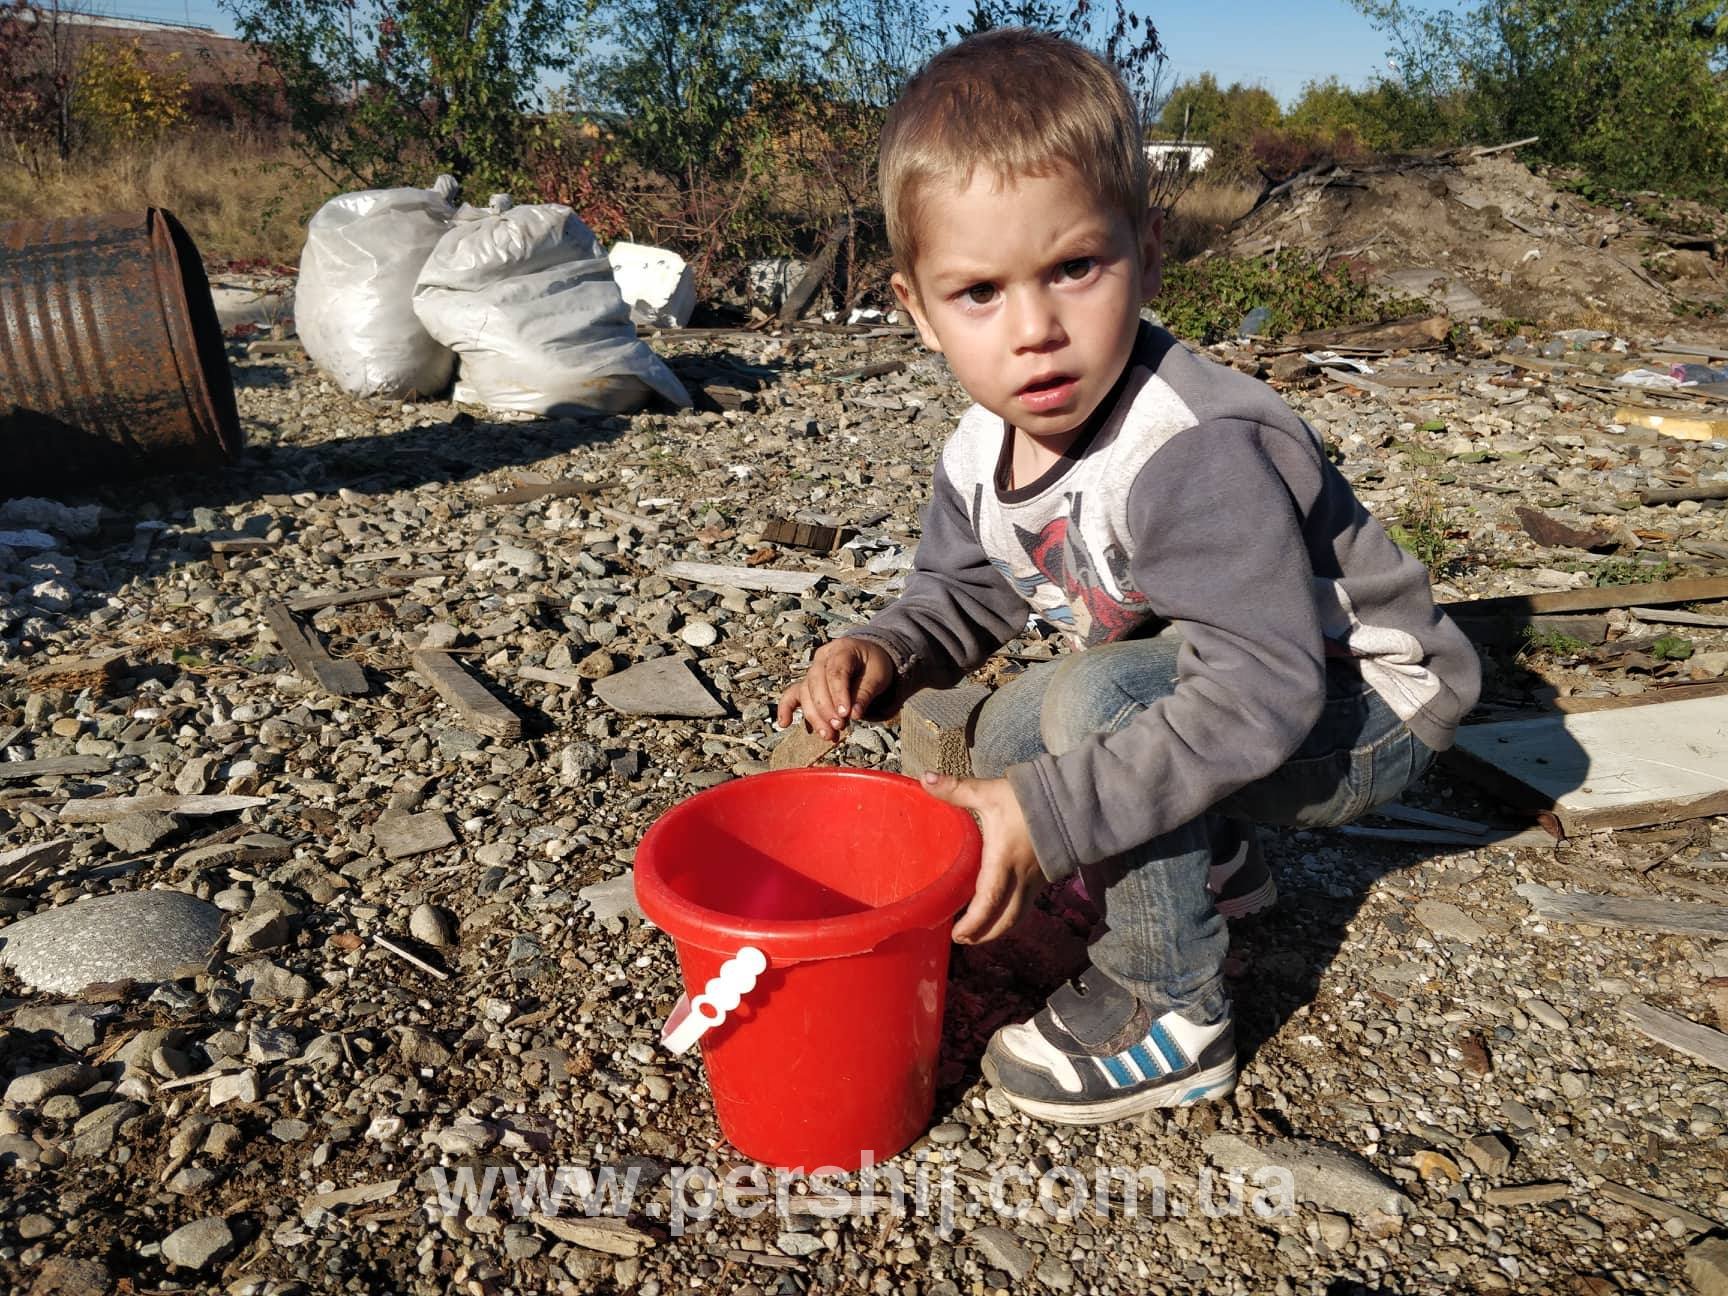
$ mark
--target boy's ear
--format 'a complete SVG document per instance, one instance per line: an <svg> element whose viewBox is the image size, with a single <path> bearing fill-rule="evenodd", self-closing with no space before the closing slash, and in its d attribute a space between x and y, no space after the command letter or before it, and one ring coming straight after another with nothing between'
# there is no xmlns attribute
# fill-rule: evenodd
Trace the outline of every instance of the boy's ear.
<svg viewBox="0 0 1728 1296"><path fill-rule="evenodd" d="M915 285L902 273L896 271L891 277L891 286L899 303L912 316L924 347L939 354L943 350L939 340L931 328L921 305Z"/></svg>
<svg viewBox="0 0 1728 1296"><path fill-rule="evenodd" d="M1161 289L1164 255L1165 223L1166 217L1164 209L1155 206L1149 211L1141 243L1142 268L1141 297L1143 301L1154 299Z"/></svg>

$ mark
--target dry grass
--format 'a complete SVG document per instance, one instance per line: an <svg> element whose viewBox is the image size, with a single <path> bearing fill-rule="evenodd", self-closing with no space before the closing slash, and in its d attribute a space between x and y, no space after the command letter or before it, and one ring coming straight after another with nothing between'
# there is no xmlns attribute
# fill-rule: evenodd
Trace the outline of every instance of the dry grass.
<svg viewBox="0 0 1728 1296"><path fill-rule="evenodd" d="M303 242L305 221L332 192L324 179L305 167L284 141L250 131L203 128L177 133L156 144L79 158L35 177L11 158L0 158L0 221L137 209L147 206L165 207L183 222L206 260L213 263L262 259L278 263L296 262Z"/></svg>
<svg viewBox="0 0 1728 1296"><path fill-rule="evenodd" d="M1259 194L1259 186L1236 181L1210 180L1202 178L1181 195L1167 223L1166 256L1173 262L1185 261L1217 245L1223 232L1252 208Z"/></svg>

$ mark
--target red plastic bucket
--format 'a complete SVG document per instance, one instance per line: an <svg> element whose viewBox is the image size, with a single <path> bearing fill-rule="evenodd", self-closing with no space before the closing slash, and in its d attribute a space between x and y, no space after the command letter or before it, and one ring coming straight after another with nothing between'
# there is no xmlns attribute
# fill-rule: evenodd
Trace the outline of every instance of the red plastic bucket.
<svg viewBox="0 0 1728 1296"><path fill-rule="evenodd" d="M768 966L735 1009L700 1038L720 1128L736 1149L759 1162L790 1169L858 1168L867 1156L879 1162L904 1150L922 1133L932 1114L953 918L972 895L982 847L977 827L967 813L933 799L911 778L871 771L824 768L770 772L719 785L678 804L650 827L635 856L635 891L645 915L673 938L685 987L694 996L745 946L764 953Z"/></svg>

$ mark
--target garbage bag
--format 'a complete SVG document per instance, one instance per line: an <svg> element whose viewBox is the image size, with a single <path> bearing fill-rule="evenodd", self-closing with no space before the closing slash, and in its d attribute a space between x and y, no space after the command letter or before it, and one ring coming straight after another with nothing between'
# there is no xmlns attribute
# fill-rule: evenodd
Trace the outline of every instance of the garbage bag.
<svg viewBox="0 0 1728 1296"><path fill-rule="evenodd" d="M512 206L500 195L486 211L465 207L422 266L414 294L414 307L426 331L460 356L456 399L500 409L555 415L623 412L641 407L654 393L686 407L691 400L674 375L637 335L607 259L592 232L569 207L558 204Z"/></svg>
<svg viewBox="0 0 1728 1296"><path fill-rule="evenodd" d="M451 226L457 182L442 175L431 189L408 188L358 191L332 199L310 220L296 294L296 327L308 355L333 382L354 396L397 399L440 395L449 385L455 354L423 328L413 307L414 287L424 261Z"/></svg>

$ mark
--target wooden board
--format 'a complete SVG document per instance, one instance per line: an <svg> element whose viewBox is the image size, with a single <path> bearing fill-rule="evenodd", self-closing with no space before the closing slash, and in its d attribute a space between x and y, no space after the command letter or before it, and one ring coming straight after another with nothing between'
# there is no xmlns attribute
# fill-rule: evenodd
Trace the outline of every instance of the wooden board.
<svg viewBox="0 0 1728 1296"><path fill-rule="evenodd" d="M298 620L285 604L272 602L264 608L265 621L299 676L336 696L363 696L369 692L369 685L359 662L331 658L315 632Z"/></svg>
<svg viewBox="0 0 1728 1296"><path fill-rule="evenodd" d="M1621 1001L1621 1009L1640 1033L1657 1042L1721 1070L1728 1071L1728 1035L1675 1014L1665 1012L1635 997Z"/></svg>
<svg viewBox="0 0 1728 1296"><path fill-rule="evenodd" d="M100 824L114 822L140 811L152 811L192 817L203 817L234 813L269 804L269 797L217 794L201 795L172 795L163 794L74 799L59 807L57 818L64 823Z"/></svg>
<svg viewBox="0 0 1728 1296"><path fill-rule="evenodd" d="M1728 938L1728 906L1690 901L1669 900L1658 897L1624 897L1585 893L1561 893L1537 883L1523 883L1513 889L1531 905L1533 915L1545 920L1661 934Z"/></svg>
<svg viewBox="0 0 1728 1296"><path fill-rule="evenodd" d="M1660 435L1678 439L1701 442L1728 438L1728 419L1688 418L1669 410L1646 407L1621 407L1615 411L1614 421L1629 427L1649 428Z"/></svg>
<svg viewBox="0 0 1728 1296"><path fill-rule="evenodd" d="M7 762L0 760L0 783L48 777L85 775L107 773L115 763L110 758L93 756L66 756Z"/></svg>
<svg viewBox="0 0 1728 1296"><path fill-rule="evenodd" d="M1558 715L1462 727L1449 761L1453 768L1521 810L1554 814L1567 834L1657 824L1728 812L1728 697L1718 696L1650 706Z"/></svg>
<svg viewBox="0 0 1728 1296"><path fill-rule="evenodd" d="M522 719L496 699L449 654L433 650L417 650L412 657L413 670L423 679L461 716L465 724L476 732L499 738L519 738L523 733Z"/></svg>
<svg viewBox="0 0 1728 1296"><path fill-rule="evenodd" d="M733 566L684 561L677 561L658 569L658 574L670 579L743 590L798 594L806 593L824 579L823 573L803 572Z"/></svg>
<svg viewBox="0 0 1728 1296"><path fill-rule="evenodd" d="M1728 578L1703 578L1506 596L1441 604L1442 609L1456 619L1514 614L1532 615L1603 611L1614 608L1711 601L1728 599Z"/></svg>
<svg viewBox="0 0 1728 1296"><path fill-rule="evenodd" d="M284 601L288 609L296 613L316 612L325 608L346 606L395 598L400 594L399 590L383 587L374 587L365 589L348 591L313 591L291 596Z"/></svg>

